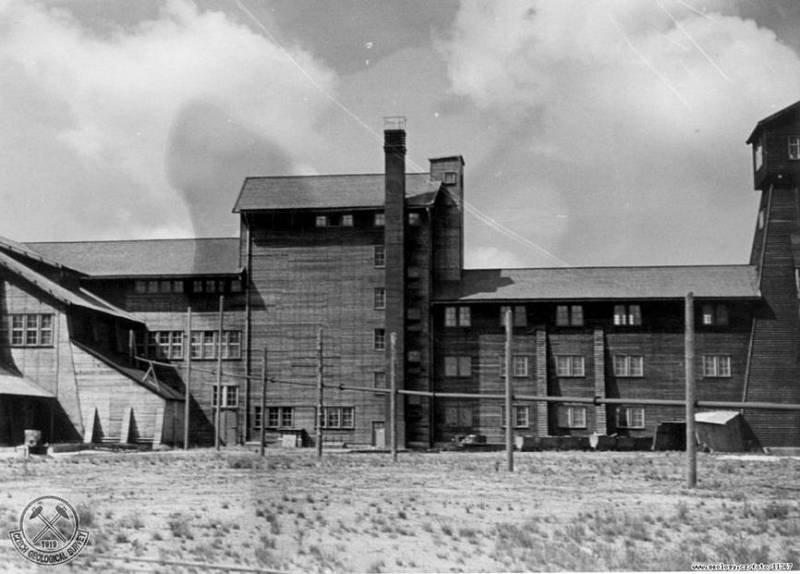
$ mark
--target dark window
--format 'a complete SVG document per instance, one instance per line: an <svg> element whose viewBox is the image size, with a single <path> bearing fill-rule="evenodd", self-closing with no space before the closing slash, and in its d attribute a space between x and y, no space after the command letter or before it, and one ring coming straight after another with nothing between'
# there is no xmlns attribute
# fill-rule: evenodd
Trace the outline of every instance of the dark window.
<svg viewBox="0 0 800 574"><path fill-rule="evenodd" d="M643 407L618 407L616 410L616 425L618 428L641 429L645 428L645 412Z"/></svg>
<svg viewBox="0 0 800 574"><path fill-rule="evenodd" d="M703 326L727 326L729 323L729 315L727 306L720 304L703 304L701 322Z"/></svg>
<svg viewBox="0 0 800 574"><path fill-rule="evenodd" d="M379 351L384 351L386 348L386 344L385 329L381 328L374 330L374 350Z"/></svg>
<svg viewBox="0 0 800 574"><path fill-rule="evenodd" d="M556 324L559 326L581 326L584 324L583 311L582 305L558 305L556 311Z"/></svg>
<svg viewBox="0 0 800 574"><path fill-rule="evenodd" d="M800 160L800 136L793 135L788 137L788 158L791 160Z"/></svg>
<svg viewBox="0 0 800 574"><path fill-rule="evenodd" d="M637 326L642 324L642 318L640 305L636 304L629 305L614 305L614 325L619 326Z"/></svg>
<svg viewBox="0 0 800 574"><path fill-rule="evenodd" d="M385 309L386 303L386 289L382 287L374 288L374 309Z"/></svg>
<svg viewBox="0 0 800 574"><path fill-rule="evenodd" d="M451 171L445 171L444 174L443 183L450 185L458 183L457 182L457 172Z"/></svg>
<svg viewBox="0 0 800 574"><path fill-rule="evenodd" d="M374 267L381 268L385 267L385 245L374 245L374 252L373 256L374 260Z"/></svg>

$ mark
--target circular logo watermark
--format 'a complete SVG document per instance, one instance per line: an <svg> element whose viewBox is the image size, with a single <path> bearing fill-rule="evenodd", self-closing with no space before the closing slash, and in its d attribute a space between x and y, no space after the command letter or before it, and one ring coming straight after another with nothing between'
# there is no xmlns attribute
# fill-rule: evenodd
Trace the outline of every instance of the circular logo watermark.
<svg viewBox="0 0 800 574"><path fill-rule="evenodd" d="M20 516L18 529L9 531L10 539L17 550L25 558L35 563L43 565L54 565L66 563L74 558L83 550L89 539L88 531L79 529L79 517L74 507L68 502L60 497L47 495L34 499L25 507Z"/></svg>

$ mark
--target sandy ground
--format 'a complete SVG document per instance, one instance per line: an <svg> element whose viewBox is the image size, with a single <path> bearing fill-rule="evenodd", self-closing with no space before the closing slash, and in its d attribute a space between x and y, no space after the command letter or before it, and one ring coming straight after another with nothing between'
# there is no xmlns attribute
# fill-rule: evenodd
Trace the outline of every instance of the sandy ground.
<svg viewBox="0 0 800 574"><path fill-rule="evenodd" d="M5 533L18 525L19 513L31 499L46 494L62 496L77 507L92 540L71 566L72 571L209 571L201 568L132 560L136 558L244 566L256 569L298 572L488 572L578 570L688 570L693 562L791 562L800 569L800 459L769 456L735 459L709 454L698 455L698 488L685 489L682 453L614 453L568 452L516 453L516 472L506 472L504 453L402 453L395 464L388 454L326 453L320 462L311 450L268 450L266 458L243 450L133 453L82 453L22 460L15 458L0 459L0 519L5 523L0 558L11 571L38 571L15 552ZM39 567L39 571L61 571L64 567Z"/></svg>

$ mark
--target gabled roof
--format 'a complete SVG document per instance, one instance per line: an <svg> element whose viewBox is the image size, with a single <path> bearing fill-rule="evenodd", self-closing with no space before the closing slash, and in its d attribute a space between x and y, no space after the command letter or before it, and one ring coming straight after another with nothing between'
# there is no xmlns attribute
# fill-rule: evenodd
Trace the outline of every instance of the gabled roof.
<svg viewBox="0 0 800 574"><path fill-rule="evenodd" d="M249 177L245 180L234 208L233 212L267 210L308 209L378 208L384 205L385 174L358 174L350 175L293 176L273 177ZM428 173L406 174L406 199L409 207L424 207L432 204L442 183L431 179Z"/></svg>
<svg viewBox="0 0 800 574"><path fill-rule="evenodd" d="M5 237L0 236L0 250L11 254L20 255L33 260L44 263L53 267L58 268L64 267L61 263L47 258L31 249L25 244L17 242Z"/></svg>
<svg viewBox="0 0 800 574"><path fill-rule="evenodd" d="M5 253L0 252L0 268L4 268L32 284L65 305L69 306L73 305L89 309L137 323L143 323L138 318L96 296L82 288L76 291L72 291L28 267Z"/></svg>
<svg viewBox="0 0 800 574"><path fill-rule="evenodd" d="M239 238L191 238L179 239L31 243L25 246L93 277L99 278L210 275L236 275L242 272L239 262Z"/></svg>
<svg viewBox="0 0 800 574"><path fill-rule="evenodd" d="M796 114L800 113L800 100L774 113L758 122L752 133L747 139L746 144L750 144L757 138L759 133L768 125L775 123L779 120L783 120L788 116L792 114Z"/></svg>
<svg viewBox="0 0 800 574"><path fill-rule="evenodd" d="M755 266L745 265L720 265L714 266L607 267L573 268L483 269L463 271L461 285L453 285L453 291L440 294L437 298L442 301L457 301L570 300L581 301L615 299L651 299L658 300L683 298L690 290L697 298L731 299L760 299Z"/></svg>

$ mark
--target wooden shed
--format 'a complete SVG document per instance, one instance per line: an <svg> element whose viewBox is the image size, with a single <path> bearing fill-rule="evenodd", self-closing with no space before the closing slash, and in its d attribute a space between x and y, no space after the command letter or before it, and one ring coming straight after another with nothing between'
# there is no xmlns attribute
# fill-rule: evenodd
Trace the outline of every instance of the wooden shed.
<svg viewBox="0 0 800 574"><path fill-rule="evenodd" d="M698 443L713 451L728 452L740 452L745 450L745 427L742 415L737 411L713 411L709 412L699 412L695 414L695 430Z"/></svg>

